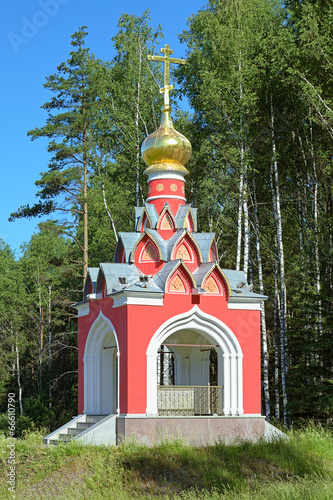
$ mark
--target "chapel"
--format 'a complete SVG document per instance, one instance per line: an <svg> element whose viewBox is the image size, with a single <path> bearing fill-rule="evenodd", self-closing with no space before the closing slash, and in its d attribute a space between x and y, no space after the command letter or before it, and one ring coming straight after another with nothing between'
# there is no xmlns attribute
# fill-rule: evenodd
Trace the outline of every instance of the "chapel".
<svg viewBox="0 0 333 500"><path fill-rule="evenodd" d="M264 437L265 422L261 414L261 379L260 318L262 305L266 297L253 292L242 271L224 269L220 261L214 233L200 233L197 226L197 209L186 202L186 177L190 174L187 165L191 156L191 143L173 127L169 98L169 64L184 64L184 60L172 58L172 50L166 44L160 56L150 56L151 60L164 62L164 100L159 128L146 138L142 145L142 156L147 166L148 195L143 207L135 207L135 232L120 233L113 263L102 263L96 268L88 268L82 301L74 306L78 313L78 417L45 438L48 443L73 437L89 443L117 444L134 435L138 442L150 445L165 439L181 439L197 445L240 439L255 440Z"/></svg>

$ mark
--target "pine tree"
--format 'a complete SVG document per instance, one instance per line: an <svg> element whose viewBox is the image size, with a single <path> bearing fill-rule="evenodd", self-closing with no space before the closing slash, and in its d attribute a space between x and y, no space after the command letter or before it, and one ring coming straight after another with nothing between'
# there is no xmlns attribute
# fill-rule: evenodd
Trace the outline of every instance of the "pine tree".
<svg viewBox="0 0 333 500"><path fill-rule="evenodd" d="M58 221L62 228L63 232L70 235L76 239L83 253L83 275L85 276L88 262L88 178L91 159L94 148L91 131L93 126L94 107L97 97L97 90L92 69L92 63L89 49L85 47L85 39L87 35L86 27L82 26L72 37L72 43L73 50L68 61L59 65L56 73L48 77L44 87L54 94L50 101L46 102L42 107L49 114L45 126L28 131L28 135L34 140L41 137L47 137L49 141L48 150L52 156L47 171L42 173L40 179L36 181L40 201L33 206L23 206L16 212L11 214L10 221L20 217L37 217L57 212L65 213L65 218ZM83 237L77 231L77 222L82 228Z"/></svg>

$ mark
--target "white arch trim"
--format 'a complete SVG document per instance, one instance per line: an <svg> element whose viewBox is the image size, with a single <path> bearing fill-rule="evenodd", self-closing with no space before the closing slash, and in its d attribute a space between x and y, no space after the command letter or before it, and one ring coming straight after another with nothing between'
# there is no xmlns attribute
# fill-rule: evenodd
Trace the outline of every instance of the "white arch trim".
<svg viewBox="0 0 333 500"><path fill-rule="evenodd" d="M117 412L119 415L119 356L120 358L119 344L115 328L111 321L101 312L91 326L86 341L83 360L84 364L84 414L100 415L102 410L102 396L101 389L102 385L101 376L101 369L102 351L103 343L107 334L112 333L114 337L117 348L118 364L117 384L118 382L117 392L118 396L117 407Z"/></svg>
<svg viewBox="0 0 333 500"><path fill-rule="evenodd" d="M223 378L224 382L223 399L223 409L224 415L243 415L243 354L238 340L235 335L229 327L217 318L204 312L196 305L191 310L171 318L161 325L155 333L150 342L147 351L147 392L147 405L146 414L151 415L158 414L157 405L157 375L156 371L157 351L166 338L178 331L185 329L192 329L198 332L207 338L212 340L222 349L223 355Z"/></svg>

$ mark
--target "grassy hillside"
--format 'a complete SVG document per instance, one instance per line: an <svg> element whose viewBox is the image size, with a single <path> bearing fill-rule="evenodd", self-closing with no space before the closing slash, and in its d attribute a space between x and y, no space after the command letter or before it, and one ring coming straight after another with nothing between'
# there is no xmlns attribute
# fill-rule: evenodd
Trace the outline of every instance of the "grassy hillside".
<svg viewBox="0 0 333 500"><path fill-rule="evenodd" d="M150 448L139 446L134 441L118 447L84 446L75 443L45 447L39 433L28 434L25 438L16 442L16 499L40 498L47 499L110 499L114 500L136 498L195 499L273 499L331 500L333 496L333 433L313 427L303 431L291 432L289 441L277 441L271 444L262 442L257 444L242 443L232 446L218 445L201 448L188 447L181 443L166 443ZM0 441L0 456L3 473L0 480L0 499L14 498L7 488L8 458L10 441L3 437Z"/></svg>

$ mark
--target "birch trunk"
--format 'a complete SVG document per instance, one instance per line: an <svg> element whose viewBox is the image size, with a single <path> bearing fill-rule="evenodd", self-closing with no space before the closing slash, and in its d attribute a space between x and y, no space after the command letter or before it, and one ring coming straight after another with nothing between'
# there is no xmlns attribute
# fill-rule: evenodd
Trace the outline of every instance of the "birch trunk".
<svg viewBox="0 0 333 500"><path fill-rule="evenodd" d="M51 409L52 405L51 401L52 397L51 377L52 359L52 339L51 318L51 308L52 302L51 304L52 294L52 288L50 284L48 288L49 293L48 310L48 359L49 381L49 409Z"/></svg>
<svg viewBox="0 0 333 500"><path fill-rule="evenodd" d="M264 394L265 412L267 420L270 421L271 417L270 406L269 381L269 356L267 342L266 315L265 317L265 302L261 301L261 331L262 347L263 369L263 384ZM260 235L258 211L255 178L253 175L253 186L254 208L255 231L256 237L256 244L258 268L259 288L261 294L264 294L264 289L263 274L261 253L260 240Z"/></svg>
<svg viewBox="0 0 333 500"><path fill-rule="evenodd" d="M249 222L249 216L247 198L247 165L245 159L246 145L246 141L244 128L242 111L240 109L240 142L241 171L239 205L238 223L237 256L237 265L236 269L240 270L241 251L242 239L242 213L243 211L244 225L244 246L243 269L246 280L248 279L249 255L249 243L250 239ZM240 105L242 105L243 94L242 75L242 52L240 49L239 54L239 63L238 67L239 77L239 89ZM241 26L238 24L238 28L241 34Z"/></svg>
<svg viewBox="0 0 333 500"><path fill-rule="evenodd" d="M18 389L19 402L20 412L21 416L23 414L22 395L21 375L20 372L19 352L17 343L17 339L15 342L16 360L17 377Z"/></svg>
<svg viewBox="0 0 333 500"><path fill-rule="evenodd" d="M240 269L241 258L242 236L242 221L243 199L243 187L244 177L243 172L240 177L239 194L238 216L237 233L237 245L236 266L236 270L239 271Z"/></svg>
<svg viewBox="0 0 333 500"><path fill-rule="evenodd" d="M320 296L321 294L321 275L320 271L319 250L319 241L318 218L318 187L317 170L315 158L314 154L312 122L310 118L310 137L311 141L310 148L312 163L314 181L313 196L314 226L315 248L315 262L316 284L316 288L318 299L318 326L319 334L322 334L322 305ZM311 110L309 110L309 116L311 116Z"/></svg>
<svg viewBox="0 0 333 500"><path fill-rule="evenodd" d="M241 166L241 171L239 187L239 197L238 214L237 237L237 244L236 267L237 272L240 270L241 260L242 236L242 217L244 197L244 179L243 160L244 156L243 143L240 144ZM242 55L240 50L239 55L239 63L238 67L239 75L239 96L241 101L243 93L242 82L242 77L241 79L242 71ZM240 125L240 129L241 141L243 140L242 135L242 116L241 114L239 119ZM239 31L241 26L238 26Z"/></svg>
<svg viewBox="0 0 333 500"><path fill-rule="evenodd" d="M43 354L44 326L44 312L42 303L41 282L40 284L39 267L37 270L37 284L38 288L39 310L39 376L38 380L39 392L41 392L42 388L42 358Z"/></svg>
<svg viewBox="0 0 333 500"><path fill-rule="evenodd" d="M249 226L249 216L247 198L247 185L246 174L245 172L244 179L243 204L244 222L244 264L243 269L245 276L246 280L248 280L249 258L250 235ZM248 169L245 167L245 171Z"/></svg>
<svg viewBox="0 0 333 500"><path fill-rule="evenodd" d="M284 251L282 235L282 219L280 201L277 153L276 147L275 132L273 98L271 93L270 98L270 111L271 115L270 119L271 131L272 158L271 165L271 183L273 203L274 213L276 224L277 244L279 267L280 289L280 322L281 374L282 392L283 404L283 417L284 425L288 426L287 404L288 400L287 399L286 378L288 370L287 349L287 344L286 297L285 272L284 255Z"/></svg>
<svg viewBox="0 0 333 500"><path fill-rule="evenodd" d="M302 198L301 184L300 175L298 169L296 172L297 192L297 201L298 215L299 237L299 243L301 260L302 264L302 269L304 265L304 249L303 226L303 221ZM300 135L298 135L298 139L300 146L303 158L305 169L307 172L307 160L303 146L302 139ZM304 269L301 271L304 272Z"/></svg>
<svg viewBox="0 0 333 500"><path fill-rule="evenodd" d="M278 323L278 312L280 308L279 299L278 276L278 270L277 261L274 254L274 298L273 321L274 343L274 373L275 413L275 417L278 421L280 418L280 402L279 379L279 346ZM277 243L275 240L275 247L277 247Z"/></svg>
<svg viewBox="0 0 333 500"><path fill-rule="evenodd" d="M105 209L110 220L113 231L115 236L116 242L118 242L118 237L116 229L112 215L108 207L106 198L105 189L105 185L103 181L102 184L102 189L103 201Z"/></svg>

